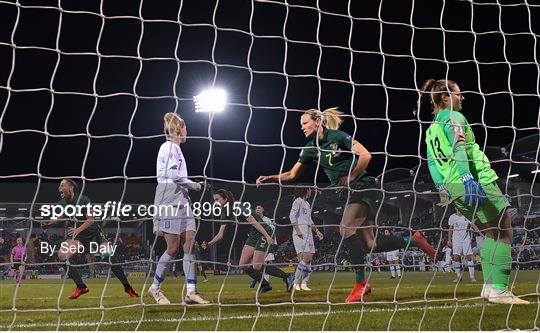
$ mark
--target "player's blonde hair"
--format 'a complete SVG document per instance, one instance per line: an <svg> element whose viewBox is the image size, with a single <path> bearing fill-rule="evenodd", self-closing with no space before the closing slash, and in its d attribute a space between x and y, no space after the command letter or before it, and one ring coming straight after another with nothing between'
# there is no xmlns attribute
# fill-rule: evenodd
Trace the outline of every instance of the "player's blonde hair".
<svg viewBox="0 0 540 333"><path fill-rule="evenodd" d="M339 111L337 107L332 107L334 108L329 108L323 111L322 112L316 109L312 109L308 110L304 113L310 116L314 120L321 119L323 126L329 129L335 130L339 129L340 126L343 121L341 117L343 113Z"/></svg>
<svg viewBox="0 0 540 333"><path fill-rule="evenodd" d="M165 114L163 118L164 122L164 132L166 136L170 137L176 135L180 130L182 128L186 125L183 119L175 113L171 112L169 112Z"/></svg>

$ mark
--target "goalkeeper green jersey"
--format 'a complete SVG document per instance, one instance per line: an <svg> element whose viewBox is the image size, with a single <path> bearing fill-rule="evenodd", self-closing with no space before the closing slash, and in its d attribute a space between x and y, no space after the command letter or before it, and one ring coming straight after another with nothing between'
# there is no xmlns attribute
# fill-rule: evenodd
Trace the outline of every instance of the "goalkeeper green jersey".
<svg viewBox="0 0 540 333"><path fill-rule="evenodd" d="M460 177L469 173L481 184L488 184L498 179L496 173L492 170L488 159L475 141L474 134L465 117L460 112L448 110L440 110L435 119L426 132L427 156L429 169L434 182L437 186L440 185L461 182ZM465 154L460 155L463 150Z"/></svg>

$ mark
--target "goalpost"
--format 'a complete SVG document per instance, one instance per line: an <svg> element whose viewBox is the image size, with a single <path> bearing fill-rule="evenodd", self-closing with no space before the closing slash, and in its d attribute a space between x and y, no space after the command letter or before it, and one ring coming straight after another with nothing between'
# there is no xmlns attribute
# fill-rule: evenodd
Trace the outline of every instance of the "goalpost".
<svg viewBox="0 0 540 333"><path fill-rule="evenodd" d="M345 120L342 129L367 147L373 157L367 171L378 179L382 196L375 223L377 234L391 228L404 235L423 230L440 253L447 234L450 207L439 206L439 197L427 170L424 136L433 115L417 111L421 85L428 78L456 80L465 96L463 111L499 177L501 190L510 198L515 219L512 287L534 303L527 308L511 307L497 312L479 297L481 285L447 284L434 263L427 263L424 273L416 273L425 259L408 246L400 260L404 275L395 284L377 289L382 274L368 262L365 276L374 281L374 293L359 304L346 306L344 285L352 287L354 279L347 275L342 240L334 237L344 209L318 166L303 176L301 184L317 191L312 202L313 214L336 251L320 254L314 268L329 268L314 298L283 294L278 284L272 294L232 297L233 272L238 262L238 245L228 247L224 263L215 252L208 262L227 273L214 286L198 283L199 291L214 301L197 308L210 329L382 329L538 329L539 206L536 182L540 144L540 75L538 49L540 6L533 1L443 1L338 1L276 0L151 2L142 0L122 4L107 0L73 2L59 1L0 0L0 111L0 193L0 229L10 237L19 229L28 245L32 233L40 233L39 205L56 201L56 183L67 177L79 180L81 193L103 193L103 200L129 201L155 191L155 156L163 139L162 115L174 111L186 120L189 140L182 147L191 177L233 190L238 201L267 202L266 213L275 221L281 240L290 232L289 214L293 184L254 185L259 175L285 172L293 166L306 142L298 121L305 110L339 107ZM72 281L65 277L52 303L33 302L24 285L12 291L8 282L0 287L11 296L0 301L0 329L63 329L69 327L149 329L149 325L170 324L173 329L196 328L197 316L182 302L172 302L180 310L168 317L155 317L156 306L146 294L156 260L149 256L141 260L126 260L125 264L140 264L148 274L136 289L142 297L126 304L108 303L110 269L97 305L82 308L65 304L63 290L71 288ZM195 112L196 95L203 89L217 87L227 90L227 110L207 116ZM62 321L62 315L86 310L99 313L95 320ZM216 234L210 217L198 220L200 238ZM125 218L134 232L152 222L152 218ZM126 220L107 224L117 245ZM236 244L243 238L244 228L236 226L230 240ZM113 312L136 309L137 315L111 319ZM191 198L213 203L209 189ZM30 271L62 262L35 263L27 266ZM409 312L415 318L414 327L401 325ZM445 325L435 324L437 310L444 312ZM154 253L157 242L143 241L142 246ZM421 292L410 286L421 275ZM474 313L474 323L464 321L466 311ZM169 277L178 295L186 293ZM31 314L43 315L43 321L29 320ZM130 196L138 183L142 183L138 195ZM271 321L287 318L285 327ZM5 271L12 263L1 262L0 270ZM238 320L243 326L230 326L229 320ZM289 262L276 262L277 267L287 267ZM384 318L385 323L373 323L374 318ZM223 91L211 100L225 98Z"/></svg>

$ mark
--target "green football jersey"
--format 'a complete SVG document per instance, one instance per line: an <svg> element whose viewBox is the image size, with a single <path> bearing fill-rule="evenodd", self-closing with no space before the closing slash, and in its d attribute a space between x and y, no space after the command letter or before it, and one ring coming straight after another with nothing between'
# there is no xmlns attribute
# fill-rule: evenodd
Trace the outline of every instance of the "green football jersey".
<svg viewBox="0 0 540 333"><path fill-rule="evenodd" d="M84 195L75 195L75 197L71 200L63 198L57 203L64 207L69 205L77 207L81 207L80 212L81 214L77 216L73 216L68 220L66 220L68 227L77 227L81 225L85 222L87 218L87 213L86 215L87 210L85 206L91 203L90 198ZM85 230L85 232L97 232L101 230L99 226L95 221L92 225ZM76 211L75 214L79 213L79 211ZM66 215L64 218L68 218Z"/></svg>
<svg viewBox="0 0 540 333"><path fill-rule="evenodd" d="M435 119L426 132L426 139L428 162L431 165L430 170L435 183L446 184L461 182L460 177L469 171L477 181L482 184L488 184L498 179L498 177L491 167L488 159L475 141L475 136L465 117L460 112L448 110L440 110ZM464 141L467 158L468 170L460 170L458 167L458 162L455 158L454 153L454 146L457 141Z"/></svg>
<svg viewBox="0 0 540 333"><path fill-rule="evenodd" d="M307 143L305 148L303 148L298 161L303 164L313 163L319 163L320 167L322 168L332 184L335 185L341 177L349 175L354 167L356 159L356 155L352 153L352 147L353 141L352 137L343 131L337 130L325 129L321 140L313 139ZM365 172L358 176L358 178L362 177Z"/></svg>

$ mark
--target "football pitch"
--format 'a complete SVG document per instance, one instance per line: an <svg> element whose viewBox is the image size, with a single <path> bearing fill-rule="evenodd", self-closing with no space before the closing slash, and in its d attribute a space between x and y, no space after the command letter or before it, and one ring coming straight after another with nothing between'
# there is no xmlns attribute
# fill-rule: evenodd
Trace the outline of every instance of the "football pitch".
<svg viewBox="0 0 540 333"><path fill-rule="evenodd" d="M467 274L457 287L452 281L455 277L454 273L407 272L402 280L390 279L389 272L373 273L369 279L374 289L363 304L343 304L354 280L352 273L337 273L330 290L329 285L334 277L334 273L314 273L310 281L311 292L295 292L293 296L295 304L291 304L291 295L284 290L284 284L272 277L273 290L256 298L256 289L249 289L250 279L246 276L229 276L223 285L224 276L210 276L208 282L199 281L198 288L202 295L214 303L206 306L185 306L180 304L183 278L177 280L169 276L162 288L173 304L156 306L152 299L145 294L143 299L129 298L118 281L112 277L105 290L105 279L86 279L90 292L75 300L66 298L75 286L68 279L62 291L61 280L25 280L17 292L15 304L13 281L0 281L0 330L144 330L381 330L469 330L538 329L538 291L539 271L520 271L517 275L513 274L512 279L516 279L514 293L525 296L532 304L523 306L498 305L490 304L479 298L482 282L470 284ZM140 294L145 278L131 278L132 285ZM14 305L19 312L11 311ZM478 271L477 280L482 281Z"/></svg>

